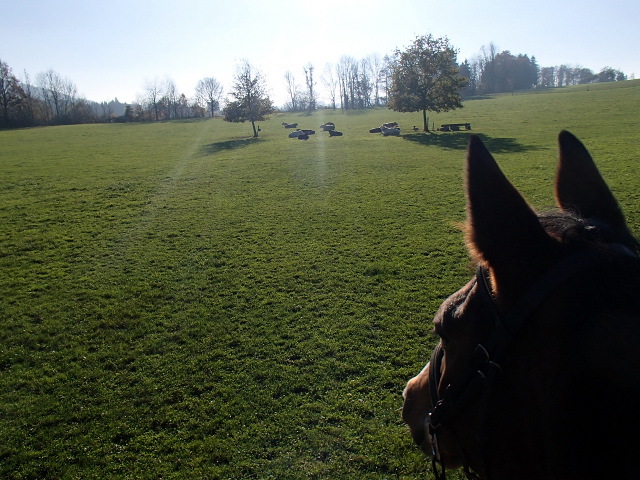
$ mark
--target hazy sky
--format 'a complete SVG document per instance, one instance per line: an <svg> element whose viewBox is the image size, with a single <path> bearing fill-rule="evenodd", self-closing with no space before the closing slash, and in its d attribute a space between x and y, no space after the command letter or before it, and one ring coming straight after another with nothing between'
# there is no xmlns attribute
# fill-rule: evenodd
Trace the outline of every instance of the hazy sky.
<svg viewBox="0 0 640 480"><path fill-rule="evenodd" d="M454 47L459 49L459 62L477 55L482 46L493 42L500 50L536 56L539 66L578 65L598 71L606 65L640 77L640 0L622 0L612 3L590 0L549 1L445 0L318 0L296 1L274 0L53 0L3 0L0 10L0 59L10 66L17 77L23 79L25 69L33 81L38 73L51 69L74 82L80 94L91 100L102 101L117 98L123 102L134 102L147 80L172 78L180 92L192 97L197 80L213 75L229 90L237 64L245 58L264 73L273 98L280 105L286 100L284 73L290 69L299 84L304 84L303 64L313 63L318 78L327 62L336 63L343 54L360 59L374 52L383 55L410 44L416 35L447 36Z"/></svg>

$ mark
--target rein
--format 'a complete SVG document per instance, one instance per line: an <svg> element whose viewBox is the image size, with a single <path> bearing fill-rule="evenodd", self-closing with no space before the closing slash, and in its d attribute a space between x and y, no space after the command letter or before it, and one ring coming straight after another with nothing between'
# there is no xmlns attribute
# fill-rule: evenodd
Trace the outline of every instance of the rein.
<svg viewBox="0 0 640 480"><path fill-rule="evenodd" d="M483 464L483 478L490 478L485 458L488 427L488 412L491 400L501 376L501 363L505 353L523 324L552 292L573 276L592 267L600 257L591 250L581 250L567 257L552 267L538 279L509 312L504 315L500 313L489 284L489 272L485 267L479 266L476 273L476 283L480 293L495 322L495 330L482 343L477 345L470 360L466 373L447 386L442 396L437 392L442 376L442 362L444 358L444 350L440 341L431 355L429 371L429 390L433 409L425 421L425 425L431 439L433 472L436 480L446 480L446 469L438 447L438 432L443 424L447 424L474 399L480 398L478 430L476 434L477 449ZM469 480L480 480L480 476L471 472L467 459L463 457L463 471ZM613 249L638 259L636 254L622 245L613 244Z"/></svg>

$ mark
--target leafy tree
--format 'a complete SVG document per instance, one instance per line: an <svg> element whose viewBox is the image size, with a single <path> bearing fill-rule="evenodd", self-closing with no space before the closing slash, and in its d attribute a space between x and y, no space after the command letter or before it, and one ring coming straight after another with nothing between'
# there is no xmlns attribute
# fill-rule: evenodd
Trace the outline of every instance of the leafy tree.
<svg viewBox="0 0 640 480"><path fill-rule="evenodd" d="M474 70L475 66L466 59L459 67L460 75L468 79L468 82L465 86L461 92L463 98L470 96L476 93L477 86L476 83L476 73Z"/></svg>
<svg viewBox="0 0 640 480"><path fill-rule="evenodd" d="M593 83L597 77L591 69L582 67L578 67L576 74L577 82L579 84L586 84Z"/></svg>
<svg viewBox="0 0 640 480"><path fill-rule="evenodd" d="M254 122L264 120L274 111L273 104L266 91L266 85L262 74L245 59L242 64L238 66L234 79L233 89L230 93L233 100L228 102L224 110L224 120L232 122L240 122L251 121L254 134L254 138L259 136Z"/></svg>
<svg viewBox="0 0 640 480"><path fill-rule="evenodd" d="M134 112L133 108L129 105L126 105L125 109L124 118L126 122L128 122L133 121L134 117Z"/></svg>
<svg viewBox="0 0 640 480"><path fill-rule="evenodd" d="M18 112L25 103L26 99L26 95L17 78L13 75L10 67L0 59L0 109L1 113L0 122L0 126L8 126L17 122Z"/></svg>
<svg viewBox="0 0 640 480"><path fill-rule="evenodd" d="M626 80L626 76L622 71L616 70L610 67L604 67L597 76L597 82L606 82L621 81Z"/></svg>
<svg viewBox="0 0 640 480"><path fill-rule="evenodd" d="M419 36L404 52L396 49L392 69L392 83L389 93L389 108L401 112L413 112L422 111L423 115L424 131L428 131L426 111L436 112L447 111L462 107L460 90L467 85L468 80L460 75L456 60L457 54L446 38L435 38L430 34L426 36Z"/></svg>
<svg viewBox="0 0 640 480"><path fill-rule="evenodd" d="M538 82L538 69L534 56L531 60L527 55L520 54L516 57L507 50L493 55L492 60L486 60L483 66L483 71L480 79L482 88L485 93L494 93L532 89Z"/></svg>

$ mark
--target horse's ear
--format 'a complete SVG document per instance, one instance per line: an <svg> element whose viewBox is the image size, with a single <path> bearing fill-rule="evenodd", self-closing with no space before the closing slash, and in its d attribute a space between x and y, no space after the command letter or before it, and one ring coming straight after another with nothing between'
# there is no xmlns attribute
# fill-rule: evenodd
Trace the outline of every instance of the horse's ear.
<svg viewBox="0 0 640 480"><path fill-rule="evenodd" d="M600 174L591 156L585 147L577 138L567 131L562 131L559 135L559 163L556 180L556 200L563 211L570 211L585 218L595 219L606 222L623 240L631 236L626 224L624 216L615 198Z"/></svg>
<svg viewBox="0 0 640 480"><path fill-rule="evenodd" d="M472 254L489 265L497 278L498 283L518 283L523 271L537 270L539 259L548 258L550 246L553 242L540 223L536 214L517 190L504 175L495 161L478 136L471 136L467 152L466 168L467 218L467 240Z"/></svg>

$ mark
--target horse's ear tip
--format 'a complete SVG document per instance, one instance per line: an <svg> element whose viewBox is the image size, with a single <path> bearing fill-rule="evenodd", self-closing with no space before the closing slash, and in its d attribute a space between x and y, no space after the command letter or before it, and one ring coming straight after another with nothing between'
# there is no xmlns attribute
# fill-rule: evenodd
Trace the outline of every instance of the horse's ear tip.
<svg viewBox="0 0 640 480"><path fill-rule="evenodd" d="M566 145L572 143L578 142L579 144L579 140L571 133L567 130L563 130L559 133L558 138L558 140L561 145Z"/></svg>
<svg viewBox="0 0 640 480"><path fill-rule="evenodd" d="M469 138L469 149L480 146L484 146L484 145L481 139L478 135L474 134L471 134Z"/></svg>
<svg viewBox="0 0 640 480"><path fill-rule="evenodd" d="M480 156L486 152L486 148L480 137L476 135L470 135L469 142L467 150L467 158L476 157Z"/></svg>

